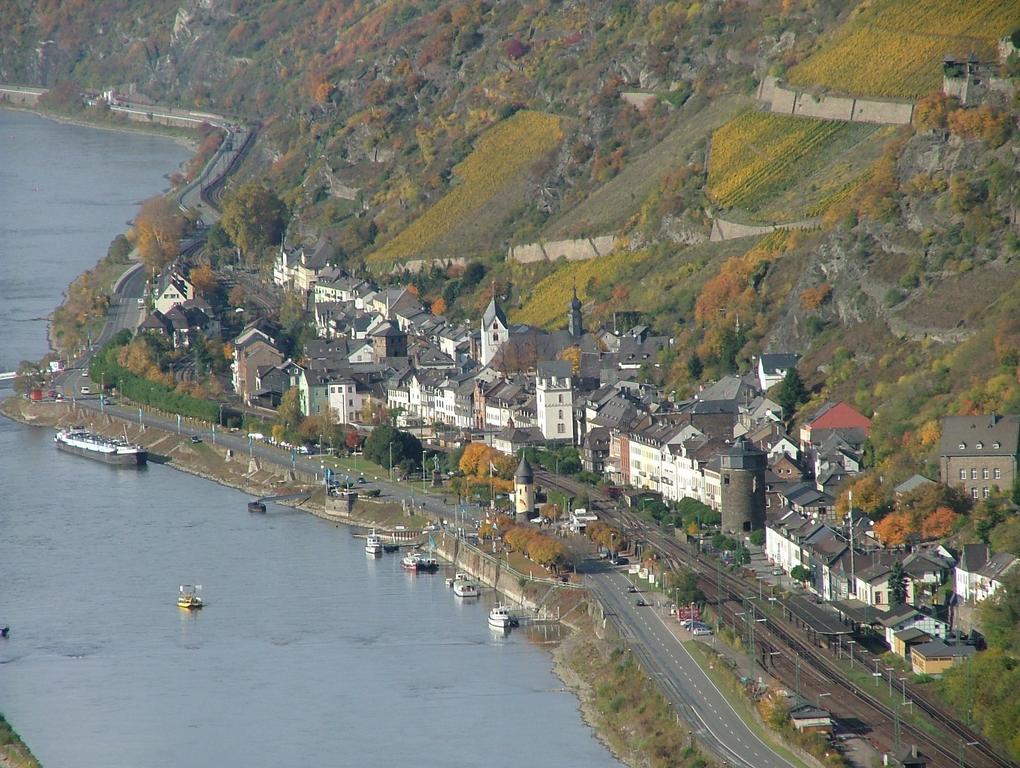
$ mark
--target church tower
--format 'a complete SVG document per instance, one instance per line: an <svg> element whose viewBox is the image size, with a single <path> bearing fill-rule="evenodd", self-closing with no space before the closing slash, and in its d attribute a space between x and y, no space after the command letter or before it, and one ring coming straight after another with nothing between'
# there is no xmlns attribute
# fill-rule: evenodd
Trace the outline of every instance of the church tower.
<svg viewBox="0 0 1020 768"><path fill-rule="evenodd" d="M581 303L577 296L576 283L573 288L573 295L569 305L568 316L568 332L575 341L579 341L584 332L581 311Z"/></svg>
<svg viewBox="0 0 1020 768"><path fill-rule="evenodd" d="M499 349L509 338L509 324L503 312L496 303L494 294L481 318L481 362L483 366L489 364Z"/></svg>

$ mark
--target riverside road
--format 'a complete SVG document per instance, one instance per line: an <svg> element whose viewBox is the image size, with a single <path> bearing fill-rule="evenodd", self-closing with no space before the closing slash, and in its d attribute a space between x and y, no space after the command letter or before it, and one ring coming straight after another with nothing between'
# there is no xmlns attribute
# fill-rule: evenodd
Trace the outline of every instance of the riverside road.
<svg viewBox="0 0 1020 768"><path fill-rule="evenodd" d="M589 562L586 566L586 582L604 606L606 615L616 623L630 648L676 710L692 729L699 742L716 754L726 764L748 768L792 768L791 764L764 742L747 725L674 634L667 628L661 615L651 606L639 607L627 587L632 583L622 574L599 563Z"/></svg>

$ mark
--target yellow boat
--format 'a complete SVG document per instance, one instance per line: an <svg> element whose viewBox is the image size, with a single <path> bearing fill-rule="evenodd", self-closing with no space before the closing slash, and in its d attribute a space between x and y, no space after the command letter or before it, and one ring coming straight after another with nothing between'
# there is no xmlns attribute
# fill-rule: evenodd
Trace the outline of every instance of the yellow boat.
<svg viewBox="0 0 1020 768"><path fill-rule="evenodd" d="M202 598L198 596L197 592L201 590L201 585L181 585L177 603L180 608L188 610L199 609L203 607L203 603Z"/></svg>

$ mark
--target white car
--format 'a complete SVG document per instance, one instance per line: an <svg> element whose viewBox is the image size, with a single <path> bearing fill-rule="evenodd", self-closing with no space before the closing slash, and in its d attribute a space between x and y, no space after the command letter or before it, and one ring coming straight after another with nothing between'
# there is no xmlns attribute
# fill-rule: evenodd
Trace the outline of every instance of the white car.
<svg viewBox="0 0 1020 768"><path fill-rule="evenodd" d="M81 386L80 390L80 394L85 395L89 395L91 394L91 390L89 386Z"/></svg>

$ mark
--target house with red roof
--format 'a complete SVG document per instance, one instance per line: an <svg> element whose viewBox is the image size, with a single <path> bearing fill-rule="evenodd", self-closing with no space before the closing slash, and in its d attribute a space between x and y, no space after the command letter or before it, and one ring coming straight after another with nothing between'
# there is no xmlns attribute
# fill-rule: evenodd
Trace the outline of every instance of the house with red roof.
<svg viewBox="0 0 1020 768"><path fill-rule="evenodd" d="M814 445L818 445L834 434L851 445L861 445L870 433L871 420L845 402L830 402L824 405L800 427L800 441L802 451L808 451Z"/></svg>

